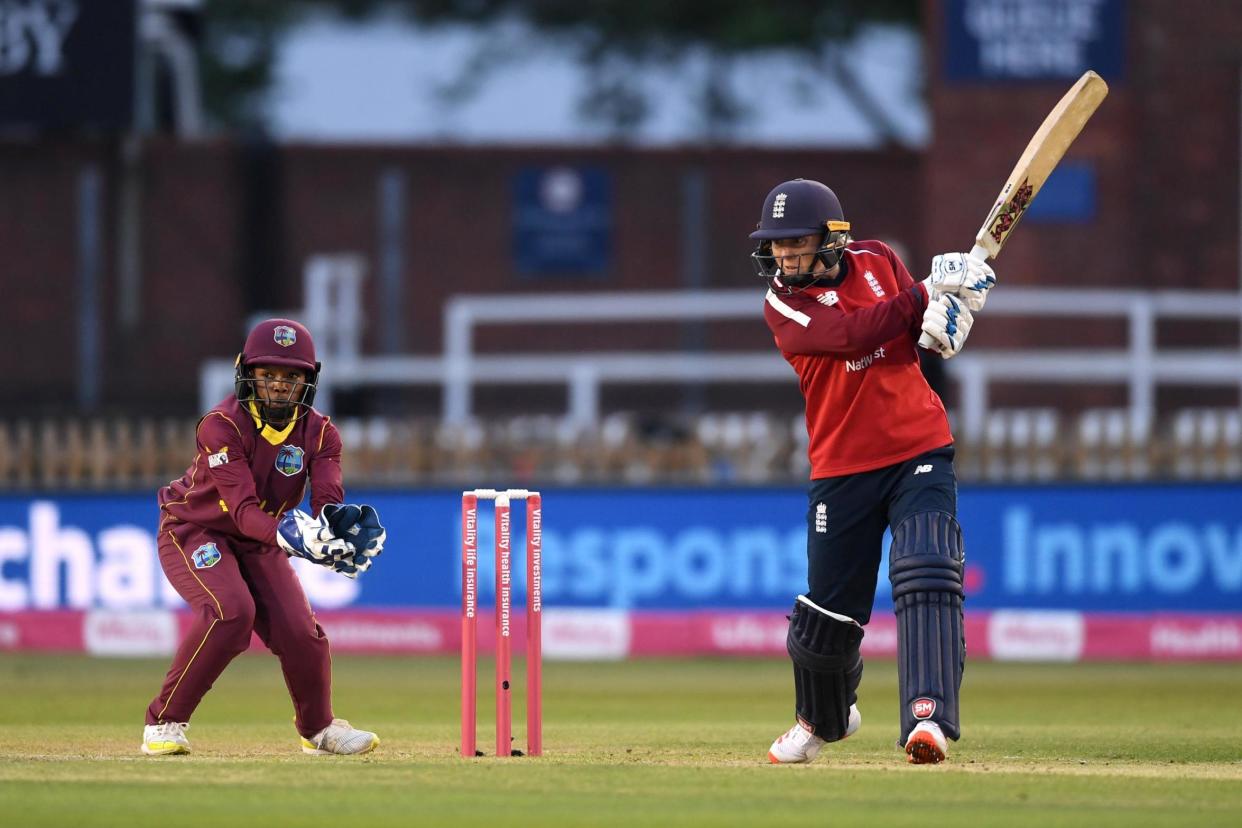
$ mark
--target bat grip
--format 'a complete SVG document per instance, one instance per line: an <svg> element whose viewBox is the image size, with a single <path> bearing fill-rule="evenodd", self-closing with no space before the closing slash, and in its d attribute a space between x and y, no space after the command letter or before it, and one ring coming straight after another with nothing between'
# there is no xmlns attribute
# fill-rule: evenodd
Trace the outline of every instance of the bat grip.
<svg viewBox="0 0 1242 828"><path fill-rule="evenodd" d="M986 261L989 256L987 249L980 245L976 244L972 248L969 255L982 261Z"/></svg>

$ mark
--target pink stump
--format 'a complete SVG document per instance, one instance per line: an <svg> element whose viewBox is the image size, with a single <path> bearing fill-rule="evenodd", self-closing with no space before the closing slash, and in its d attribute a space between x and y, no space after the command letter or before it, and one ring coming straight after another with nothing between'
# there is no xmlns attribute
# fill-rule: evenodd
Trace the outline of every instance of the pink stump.
<svg viewBox="0 0 1242 828"><path fill-rule="evenodd" d="M512 749L511 642L511 586L512 582L511 561L510 503L508 495L501 494L496 497L495 508L496 544L495 548L496 598L496 756L510 756Z"/></svg>
<svg viewBox="0 0 1242 828"><path fill-rule="evenodd" d="M538 756L542 754L542 675L541 630L542 607L541 590L542 509L540 495L534 494L527 497L527 617L527 755Z"/></svg>
<svg viewBox="0 0 1242 828"><path fill-rule="evenodd" d="M461 631L461 756L474 758L476 752L477 656L477 630L478 498L472 494L462 494L462 606Z"/></svg>

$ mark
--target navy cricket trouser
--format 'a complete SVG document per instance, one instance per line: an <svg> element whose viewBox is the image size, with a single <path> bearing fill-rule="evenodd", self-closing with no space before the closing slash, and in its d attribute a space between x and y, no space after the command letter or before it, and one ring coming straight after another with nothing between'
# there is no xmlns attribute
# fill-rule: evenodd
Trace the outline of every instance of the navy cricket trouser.
<svg viewBox="0 0 1242 828"><path fill-rule="evenodd" d="M863 625L869 621L874 602L885 528L898 526L910 514L937 510L957 517L957 493L952 444L923 454L901 463L868 472L813 480L809 488L808 529L808 598L820 607L851 617Z"/></svg>

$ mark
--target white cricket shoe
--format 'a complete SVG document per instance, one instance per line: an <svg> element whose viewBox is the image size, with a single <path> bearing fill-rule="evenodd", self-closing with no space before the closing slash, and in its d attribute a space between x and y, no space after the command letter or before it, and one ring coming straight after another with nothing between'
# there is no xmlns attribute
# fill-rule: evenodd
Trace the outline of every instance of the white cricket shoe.
<svg viewBox="0 0 1242 828"><path fill-rule="evenodd" d="M355 755L369 752L380 744L378 736L374 733L354 728L345 719L333 719L329 725L309 739L301 737L301 746L304 753L319 755Z"/></svg>
<svg viewBox="0 0 1242 828"><path fill-rule="evenodd" d="M185 730L189 727L189 723L168 722L159 724L144 726L143 741L140 749L144 754L152 756L186 754L191 753L191 747L185 734Z"/></svg>
<svg viewBox="0 0 1242 828"><path fill-rule="evenodd" d="M937 764L944 760L947 754L947 741L939 725L931 721L924 721L917 724L906 741L905 748L910 763L921 764Z"/></svg>
<svg viewBox="0 0 1242 828"><path fill-rule="evenodd" d="M813 761L827 741L813 734L800 720L785 733L776 739L770 748L768 755L769 761L774 764L805 763ZM857 731L861 724L861 715L856 705L851 705L845 734L842 739L847 738Z"/></svg>

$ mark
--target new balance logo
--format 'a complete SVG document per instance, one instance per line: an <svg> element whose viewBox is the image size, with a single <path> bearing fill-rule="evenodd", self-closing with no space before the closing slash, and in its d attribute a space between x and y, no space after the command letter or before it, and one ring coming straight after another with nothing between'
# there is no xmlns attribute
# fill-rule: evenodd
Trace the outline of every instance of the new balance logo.
<svg viewBox="0 0 1242 828"><path fill-rule="evenodd" d="M828 290L816 297L816 301L827 306L833 306L839 302L839 297L836 291L832 290Z"/></svg>
<svg viewBox="0 0 1242 828"><path fill-rule="evenodd" d="M775 198L773 203L772 214L772 218L784 218L785 206L787 196L785 193L780 193Z"/></svg>
<svg viewBox="0 0 1242 828"><path fill-rule="evenodd" d="M931 472L933 468L932 464L918 465L914 471L914 475Z"/></svg>

